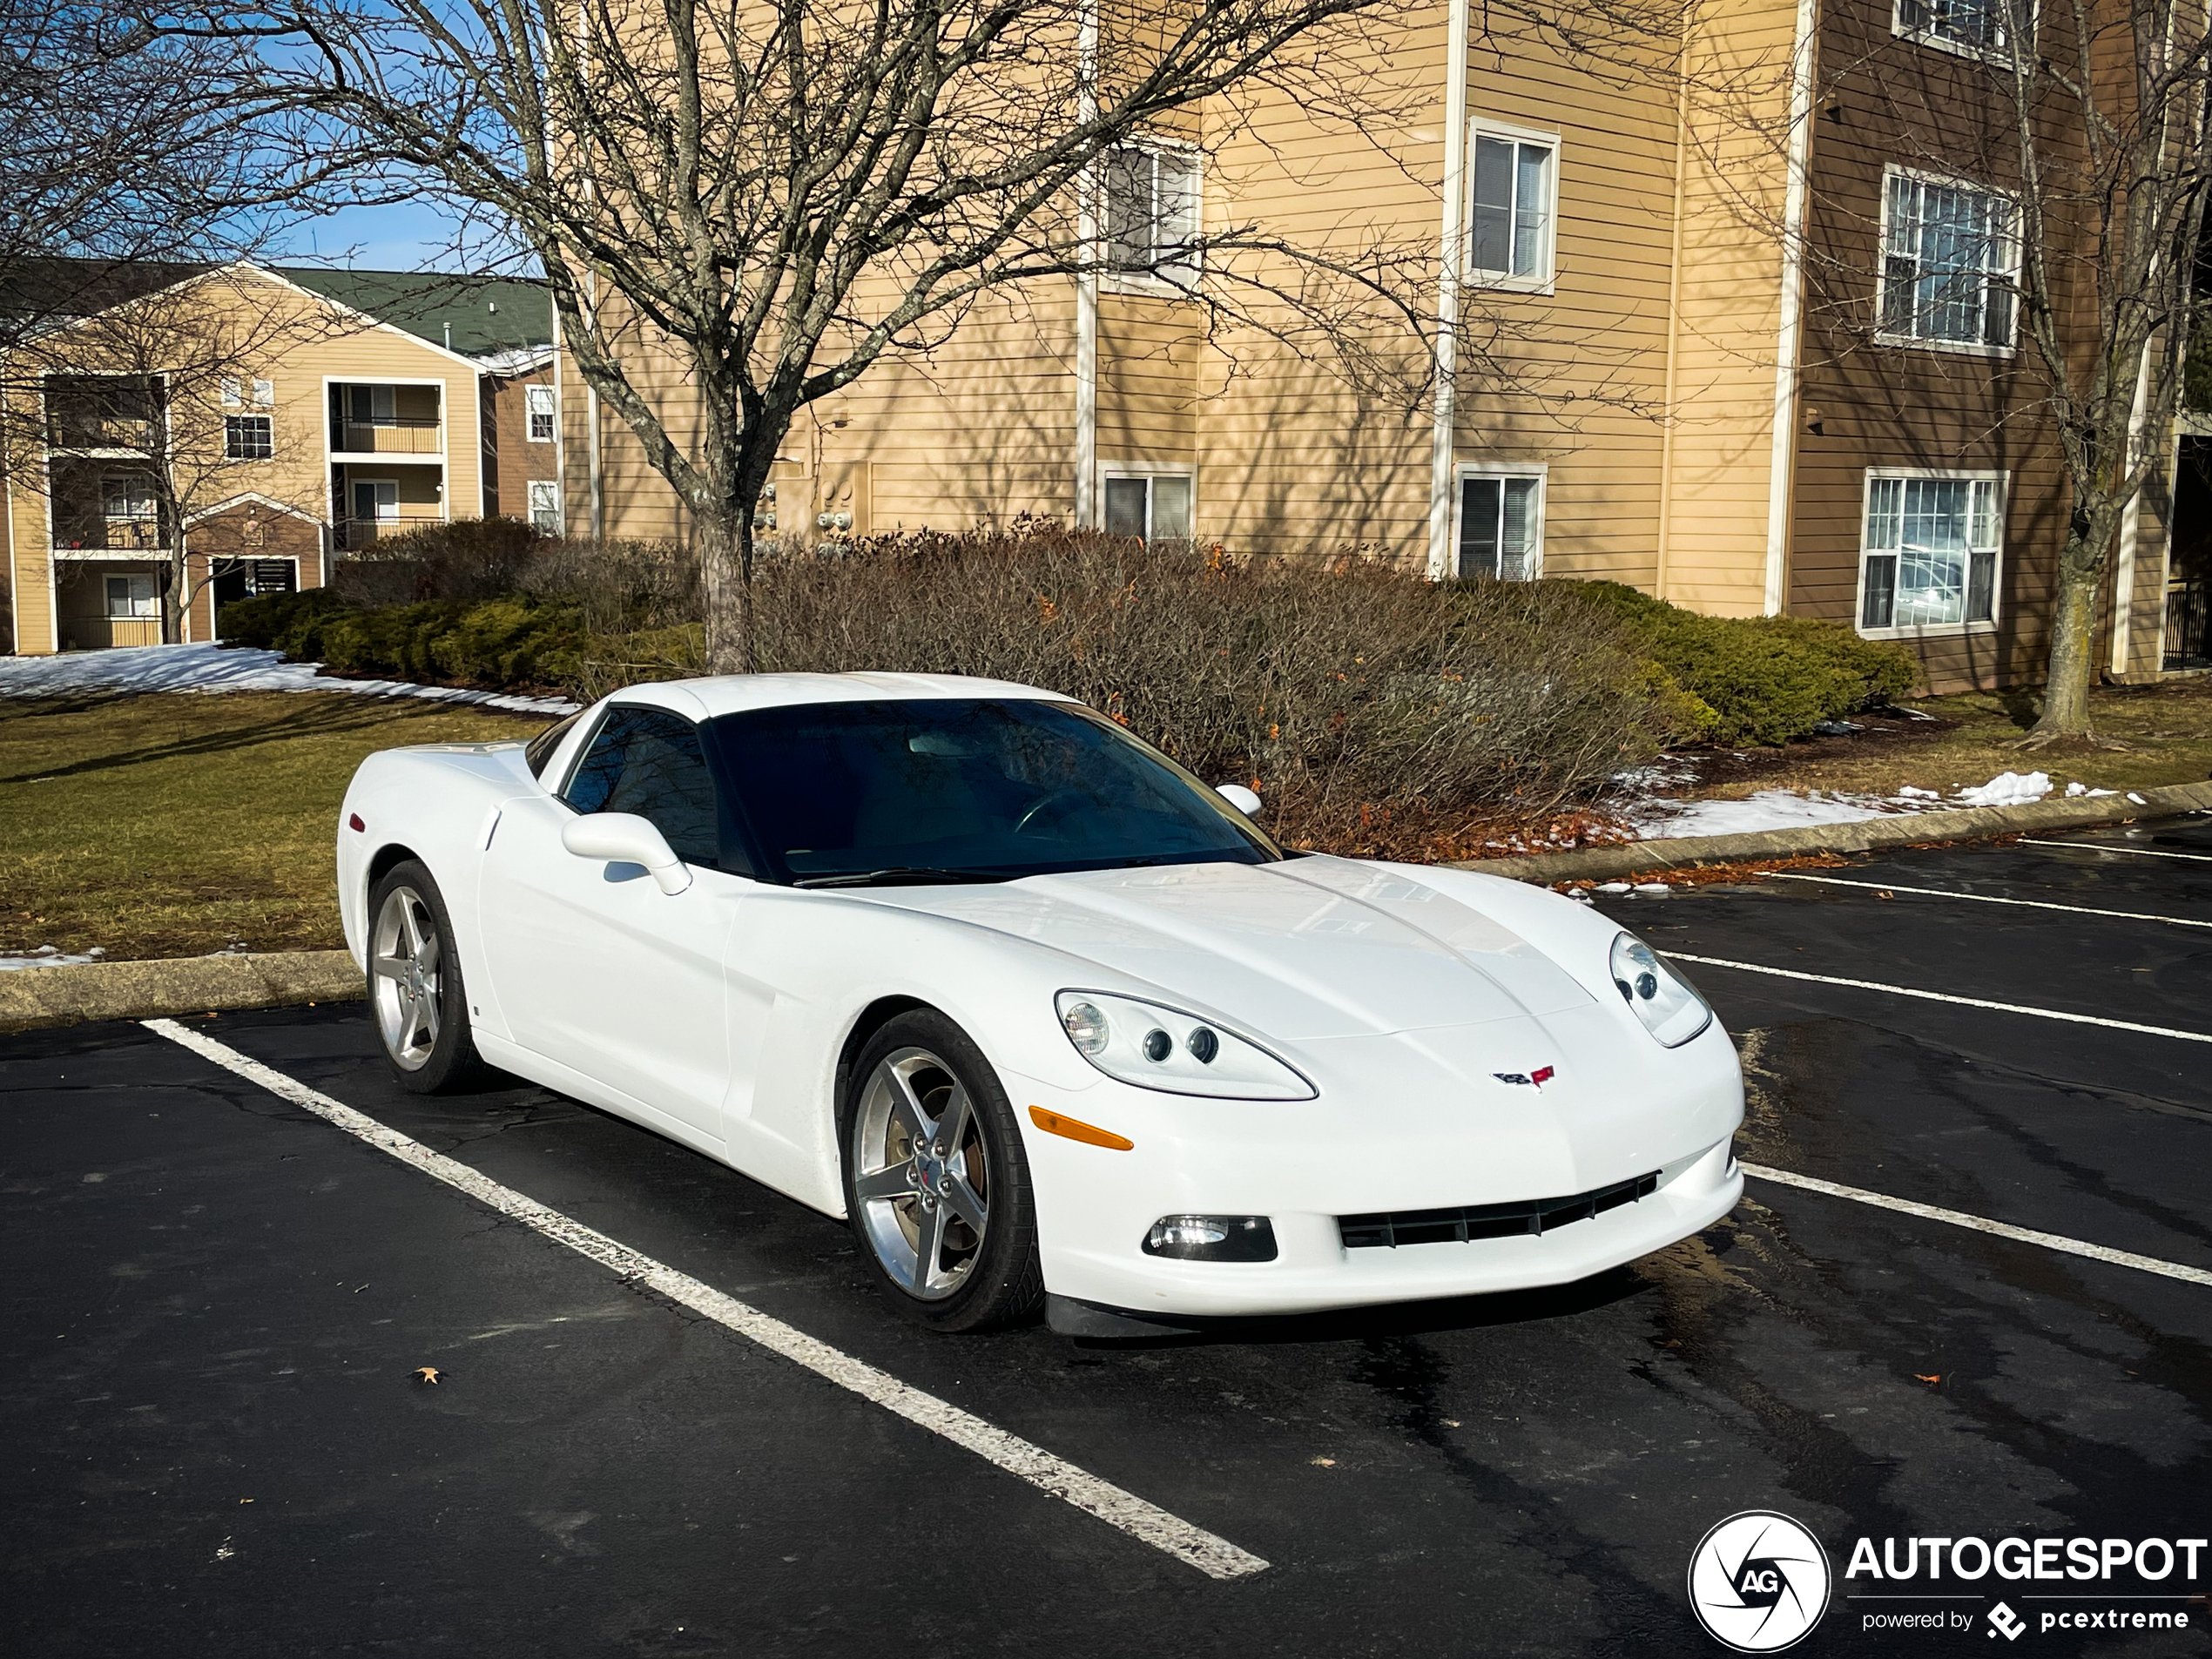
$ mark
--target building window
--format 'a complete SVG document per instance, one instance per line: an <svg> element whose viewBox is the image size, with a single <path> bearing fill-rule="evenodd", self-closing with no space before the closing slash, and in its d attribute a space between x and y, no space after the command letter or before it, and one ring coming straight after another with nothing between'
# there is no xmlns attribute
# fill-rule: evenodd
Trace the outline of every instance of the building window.
<svg viewBox="0 0 2212 1659"><path fill-rule="evenodd" d="M1476 130L1472 136L1472 196L1468 253L1469 282L1483 286L1548 287L1552 280L1556 191L1557 138Z"/></svg>
<svg viewBox="0 0 2212 1659"><path fill-rule="evenodd" d="M1959 628L1993 622L1997 571L2002 538L2005 488L2004 475L1936 475L1871 471L1867 480L1858 627L1862 633Z"/></svg>
<svg viewBox="0 0 2212 1659"><path fill-rule="evenodd" d="M238 408L243 405L242 387L239 378L233 376L223 376L220 380L220 401L225 408Z"/></svg>
<svg viewBox="0 0 2212 1659"><path fill-rule="evenodd" d="M158 617L159 607L155 579L151 574L107 575L105 579L105 612L110 619L134 619Z"/></svg>
<svg viewBox="0 0 2212 1659"><path fill-rule="evenodd" d="M396 421L394 388L388 385L356 385L350 388L350 424L357 426L392 426Z"/></svg>
<svg viewBox="0 0 2212 1659"><path fill-rule="evenodd" d="M1187 474L1109 474L1104 479L1105 530L1110 535L1138 537L1146 540L1186 540L1191 536L1192 478Z"/></svg>
<svg viewBox="0 0 2212 1659"><path fill-rule="evenodd" d="M527 437L529 442L549 443L555 441L556 434L556 393L551 386L530 385L525 388L527 413Z"/></svg>
<svg viewBox="0 0 2212 1659"><path fill-rule="evenodd" d="M1897 0L1892 28L1895 34L1922 42L1979 55L2003 54L2007 43L2005 0Z"/></svg>
<svg viewBox="0 0 2212 1659"><path fill-rule="evenodd" d="M273 408L275 398L273 381L265 379L255 379L253 382L253 403L260 408Z"/></svg>
<svg viewBox="0 0 2212 1659"><path fill-rule="evenodd" d="M1927 179L1892 169L1886 177L1878 336L1891 343L1927 343L2010 351L2013 344L2017 248L2013 233L2013 205L2004 196L1952 181Z"/></svg>
<svg viewBox="0 0 2212 1659"><path fill-rule="evenodd" d="M138 471L108 473L102 477L102 497L105 533L104 546L110 549L147 549L160 545L158 506L152 474Z"/></svg>
<svg viewBox="0 0 2212 1659"><path fill-rule="evenodd" d="M1541 564L1543 477L1541 474L1480 473L1462 475L1460 489L1459 547L1455 575L1516 581L1534 578Z"/></svg>
<svg viewBox="0 0 2212 1659"><path fill-rule="evenodd" d="M265 415L225 415L225 454L226 459L234 461L270 459L273 454L273 417Z"/></svg>
<svg viewBox="0 0 2212 1659"><path fill-rule="evenodd" d="M1108 152L1104 164L1108 257L1129 276L1151 276L1182 287L1194 287L1200 275L1200 259L1191 246L1200 233L1199 158L1196 151L1176 146L1127 145Z"/></svg>
<svg viewBox="0 0 2212 1659"><path fill-rule="evenodd" d="M531 481L528 487L529 515L531 524L540 531L552 535L562 534L563 520L559 483L553 481Z"/></svg>

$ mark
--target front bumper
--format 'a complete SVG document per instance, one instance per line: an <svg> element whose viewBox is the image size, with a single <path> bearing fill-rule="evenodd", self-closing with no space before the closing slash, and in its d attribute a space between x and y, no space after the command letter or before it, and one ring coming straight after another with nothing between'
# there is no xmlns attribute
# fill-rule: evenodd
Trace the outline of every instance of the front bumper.
<svg viewBox="0 0 2212 1659"><path fill-rule="evenodd" d="M1636 1259L1696 1233L1731 1211L1743 1184L1730 1152L1743 1101L1733 1047L1718 1028L1656 1063L1601 1074L1599 1043L1579 1045L1576 1070L1588 1083L1538 1093L1446 1086L1435 1077L1383 1076L1390 1050L1362 1045L1368 1087L1348 1084L1307 1103L1195 1102L1106 1082L1088 1089L1047 1091L1039 1081L1007 1076L1032 1167L1045 1286L1055 1297L1154 1318L1289 1314L1567 1284ZM1642 1197L1539 1233L1347 1248L1339 1217L1564 1197L1657 1172L1658 1186ZM1140 1244L1155 1218L1181 1213L1270 1216L1279 1252L1266 1263L1193 1262L1145 1255ZM1031 1129L1025 1107L1039 1099L1049 1109L1134 1139L1128 1152L1083 1144Z"/></svg>

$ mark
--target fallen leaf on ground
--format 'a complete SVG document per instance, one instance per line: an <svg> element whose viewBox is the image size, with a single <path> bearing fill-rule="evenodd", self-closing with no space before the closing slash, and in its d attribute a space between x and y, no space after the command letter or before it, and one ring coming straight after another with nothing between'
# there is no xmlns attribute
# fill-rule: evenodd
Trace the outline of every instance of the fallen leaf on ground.
<svg viewBox="0 0 2212 1659"><path fill-rule="evenodd" d="M440 1382L443 1374L439 1369L434 1366L425 1366L415 1368L413 1373L420 1381L434 1385Z"/></svg>
<svg viewBox="0 0 2212 1659"><path fill-rule="evenodd" d="M1325 1457L1317 1456L1311 1460L1312 1464L1318 1467L1334 1467L1337 1460Z"/></svg>
<svg viewBox="0 0 2212 1659"><path fill-rule="evenodd" d="M1927 1375L1927 1374L1913 1373L1916 1380L1931 1385L1939 1385L1942 1379L1940 1374Z"/></svg>

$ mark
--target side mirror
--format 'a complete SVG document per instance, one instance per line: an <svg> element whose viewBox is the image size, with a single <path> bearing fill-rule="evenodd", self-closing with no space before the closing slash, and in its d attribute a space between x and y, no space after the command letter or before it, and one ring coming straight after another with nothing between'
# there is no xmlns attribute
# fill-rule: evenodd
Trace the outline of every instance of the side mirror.
<svg viewBox="0 0 2212 1659"><path fill-rule="evenodd" d="M568 852L581 858L642 866L664 894L673 895L686 890L692 880L688 867L674 853L658 827L644 816L619 813L583 815L566 824L562 833L563 845Z"/></svg>
<svg viewBox="0 0 2212 1659"><path fill-rule="evenodd" d="M1217 792L1241 813L1248 817L1255 815L1262 809L1263 803L1260 796L1248 787L1235 784L1224 784L1217 786Z"/></svg>

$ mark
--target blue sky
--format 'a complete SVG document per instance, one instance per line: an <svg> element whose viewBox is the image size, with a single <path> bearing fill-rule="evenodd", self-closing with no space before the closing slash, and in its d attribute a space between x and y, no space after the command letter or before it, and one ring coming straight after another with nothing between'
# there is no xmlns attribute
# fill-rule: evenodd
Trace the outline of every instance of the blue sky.
<svg viewBox="0 0 2212 1659"><path fill-rule="evenodd" d="M455 271L483 267L489 254L471 259L456 254L455 245L462 221L446 205L428 195L395 206L352 207L299 223L280 236L266 255L273 259L363 269ZM483 239L471 237L471 242L481 249Z"/></svg>

